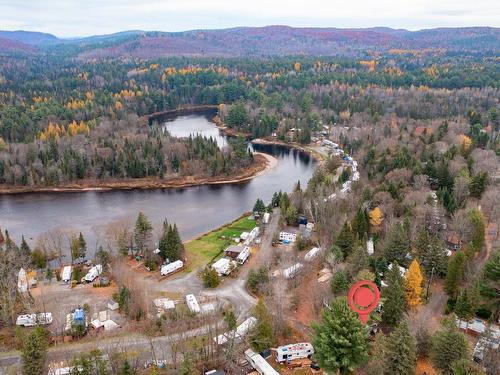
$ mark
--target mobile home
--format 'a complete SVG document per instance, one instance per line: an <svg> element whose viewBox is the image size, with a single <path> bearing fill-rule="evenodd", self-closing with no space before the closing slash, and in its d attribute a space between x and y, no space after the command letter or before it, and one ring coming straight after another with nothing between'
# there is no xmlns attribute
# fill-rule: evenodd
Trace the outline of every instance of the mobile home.
<svg viewBox="0 0 500 375"><path fill-rule="evenodd" d="M250 330L254 327L257 322L256 317L249 317L236 328L237 329L220 335L213 340L218 344L222 345L229 341L229 340L233 338L236 340L240 340L247 335Z"/></svg>
<svg viewBox="0 0 500 375"><path fill-rule="evenodd" d="M173 262L162 266L160 270L160 272L161 276L165 276L171 274L175 272L183 267L183 262L180 260L178 260Z"/></svg>
<svg viewBox="0 0 500 375"><path fill-rule="evenodd" d="M72 271L72 266L64 266L61 273L61 279L63 283L68 283L71 281Z"/></svg>
<svg viewBox="0 0 500 375"><path fill-rule="evenodd" d="M305 358L309 358L314 354L314 350L313 346L309 343L298 343L277 347L277 353L276 358L277 362L291 361L297 359Z"/></svg>
<svg viewBox="0 0 500 375"><path fill-rule="evenodd" d="M291 279L295 277L300 271L303 267L303 264L299 263L296 264L288 268L283 271L283 276L287 279Z"/></svg>
<svg viewBox="0 0 500 375"><path fill-rule="evenodd" d="M280 375L261 355L254 352L250 349L245 350L245 356L249 363L259 374L264 375Z"/></svg>
<svg viewBox="0 0 500 375"><path fill-rule="evenodd" d="M193 294L189 294L185 297L188 308L192 313L196 314L201 312L201 309L196 298Z"/></svg>

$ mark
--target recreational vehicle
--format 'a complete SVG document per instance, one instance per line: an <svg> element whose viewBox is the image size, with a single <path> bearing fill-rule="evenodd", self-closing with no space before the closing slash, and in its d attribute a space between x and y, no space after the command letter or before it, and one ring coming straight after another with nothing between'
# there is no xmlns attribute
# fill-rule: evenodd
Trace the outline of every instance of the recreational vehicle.
<svg viewBox="0 0 500 375"><path fill-rule="evenodd" d="M93 282L102 272L102 265L99 264L91 268L85 276L84 279L85 282Z"/></svg>
<svg viewBox="0 0 500 375"><path fill-rule="evenodd" d="M193 294L189 294L185 297L188 308L192 313L196 314L201 312L201 309L196 298Z"/></svg>
<svg viewBox="0 0 500 375"><path fill-rule="evenodd" d="M277 347L277 353L276 358L277 362L291 361L297 359L306 358L310 358L314 352L313 346L309 343L298 343Z"/></svg>
<svg viewBox="0 0 500 375"><path fill-rule="evenodd" d="M71 281L72 271L72 266L64 266L61 273L61 279L63 283L68 283Z"/></svg>
<svg viewBox="0 0 500 375"><path fill-rule="evenodd" d="M228 258L222 258L212 264L212 268L215 269L219 276L226 276L230 274L234 268L235 263L230 259Z"/></svg>
<svg viewBox="0 0 500 375"><path fill-rule="evenodd" d="M318 256L320 252L320 248L316 247L314 247L306 253L304 257L304 258L307 262L311 262L313 260Z"/></svg>
<svg viewBox="0 0 500 375"><path fill-rule="evenodd" d="M161 276L165 276L171 274L175 272L183 267L183 262L180 260L178 260L173 262L162 266L160 270L160 272Z"/></svg>
<svg viewBox="0 0 500 375"><path fill-rule="evenodd" d="M16 320L16 325L20 326L29 327L39 325L48 325L52 323L53 319L52 314L50 313L41 313L39 314L33 314L19 315Z"/></svg>
<svg viewBox="0 0 500 375"><path fill-rule="evenodd" d="M259 374L264 375L280 375L261 355L254 352L250 349L245 350L245 356L249 363Z"/></svg>

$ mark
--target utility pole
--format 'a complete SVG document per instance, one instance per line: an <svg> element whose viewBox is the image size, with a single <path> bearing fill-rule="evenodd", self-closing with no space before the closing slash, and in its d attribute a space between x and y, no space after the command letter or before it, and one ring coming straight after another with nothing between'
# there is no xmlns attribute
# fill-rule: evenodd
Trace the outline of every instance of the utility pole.
<svg viewBox="0 0 500 375"><path fill-rule="evenodd" d="M432 282L433 277L435 268L433 267L432 266L431 275L427 284L426 296L426 300L428 300L429 290L430 286Z"/></svg>

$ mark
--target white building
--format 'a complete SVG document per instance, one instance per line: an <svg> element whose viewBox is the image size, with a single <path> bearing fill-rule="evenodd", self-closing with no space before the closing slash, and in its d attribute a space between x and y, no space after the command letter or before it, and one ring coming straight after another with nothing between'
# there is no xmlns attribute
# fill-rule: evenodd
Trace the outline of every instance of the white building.
<svg viewBox="0 0 500 375"><path fill-rule="evenodd" d="M279 240L286 243L292 243L296 241L296 239L297 235L294 233L284 232L280 232L279 235Z"/></svg>
<svg viewBox="0 0 500 375"><path fill-rule="evenodd" d="M276 358L277 362L291 361L295 359L308 358L314 354L314 350L313 346L309 343L298 343L277 347L277 353Z"/></svg>
<svg viewBox="0 0 500 375"><path fill-rule="evenodd" d="M369 255L373 255L374 253L374 243L372 238L368 239L366 244L367 248L367 252Z"/></svg>
<svg viewBox="0 0 500 375"><path fill-rule="evenodd" d="M189 294L185 297L188 308L192 313L196 314L201 312L201 309L196 298L193 294Z"/></svg>
<svg viewBox="0 0 500 375"><path fill-rule="evenodd" d="M95 280L102 272L102 265L99 264L91 268L85 276L84 279L85 282L91 282Z"/></svg>
<svg viewBox="0 0 500 375"><path fill-rule="evenodd" d="M50 313L41 313L39 314L33 314L19 315L16 320L16 325L20 326L29 327L39 325L48 325L52 323L53 319L52 314Z"/></svg>
<svg viewBox="0 0 500 375"><path fill-rule="evenodd" d="M246 245L237 257L236 256L236 260L240 265L244 264L249 257L250 255L250 248L247 246Z"/></svg>
<svg viewBox="0 0 500 375"><path fill-rule="evenodd" d="M252 328L256 325L257 321L256 317L249 317L243 322L234 330L218 336L214 340L217 344L222 345L234 338L236 340L240 340L244 338Z"/></svg>
<svg viewBox="0 0 500 375"><path fill-rule="evenodd" d="M183 262L180 260L176 260L178 261L175 261L166 265L163 265L160 270L160 272L161 276L165 276L173 273L177 271L183 267Z"/></svg>

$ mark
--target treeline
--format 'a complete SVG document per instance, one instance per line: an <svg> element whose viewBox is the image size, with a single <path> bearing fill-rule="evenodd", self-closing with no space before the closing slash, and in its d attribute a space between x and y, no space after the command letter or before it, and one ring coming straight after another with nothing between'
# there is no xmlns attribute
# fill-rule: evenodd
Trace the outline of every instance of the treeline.
<svg viewBox="0 0 500 375"><path fill-rule="evenodd" d="M252 160L252 155L246 151L246 143L239 139L231 143L230 147L221 150L213 139L208 139L198 135L183 139L173 138L159 127L151 129L140 125L136 116L130 116L123 120L107 121L87 133L71 136L54 134L45 141L36 141L26 144L19 143L6 145L0 152L0 183L28 186L49 186L87 179L100 180L126 178L136 178L153 177L166 178L174 176L215 176L229 174L249 165Z"/></svg>

